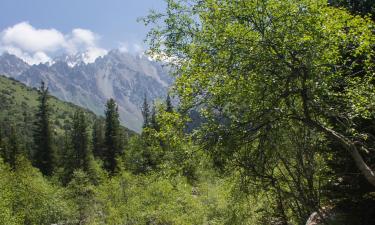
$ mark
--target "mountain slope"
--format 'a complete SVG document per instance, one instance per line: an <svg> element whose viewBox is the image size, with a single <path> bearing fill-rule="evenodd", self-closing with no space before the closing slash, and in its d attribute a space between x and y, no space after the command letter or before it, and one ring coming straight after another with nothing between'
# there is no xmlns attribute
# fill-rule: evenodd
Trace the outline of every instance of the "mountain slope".
<svg viewBox="0 0 375 225"><path fill-rule="evenodd" d="M38 104L38 93L36 89L27 86L13 79L0 75L0 123L13 124L17 126L21 132L28 136L32 136L30 132L33 130L34 117ZM71 103L61 101L55 97L51 96L49 102L52 111L51 114L51 120L55 134L62 134L64 130L69 130L73 116L76 110L84 110L87 118L92 125L92 122L99 117L92 112ZM126 133L133 134L133 132L124 128ZM6 126L0 126L1 127L8 127Z"/></svg>
<svg viewBox="0 0 375 225"><path fill-rule="evenodd" d="M7 75L5 76L16 78L21 74L30 68L30 64L29 66L27 63L13 55L7 53L3 53L0 57L0 74Z"/></svg>
<svg viewBox="0 0 375 225"><path fill-rule="evenodd" d="M46 64L42 64L25 67L14 65L13 71L10 67L3 71L8 71L7 75L16 79L30 86L35 87L39 86L41 79L48 84L51 94L65 101L68 101L91 110L100 115L103 115L105 103L109 98L114 98L119 106L120 117L123 124L127 127L135 131L140 131L142 124L142 117L140 107L145 95L151 100L158 98L165 98L168 88L173 80L161 66L157 63L149 60L145 57L136 56L116 50L112 50L106 56L97 58L94 63L86 64L74 57L60 57L55 59L55 63L51 65ZM8 54L0 59L0 67L10 60L8 59L16 57Z"/></svg>

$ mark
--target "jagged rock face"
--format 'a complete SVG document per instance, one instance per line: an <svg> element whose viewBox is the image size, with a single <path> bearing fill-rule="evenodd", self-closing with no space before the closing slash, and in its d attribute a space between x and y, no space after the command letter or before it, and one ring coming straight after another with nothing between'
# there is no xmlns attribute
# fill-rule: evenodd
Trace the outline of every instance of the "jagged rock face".
<svg viewBox="0 0 375 225"><path fill-rule="evenodd" d="M5 53L0 56L0 74L5 75L9 77L17 78L18 76L24 72L29 69L30 65L29 65L22 60L13 55L6 53Z"/></svg>
<svg viewBox="0 0 375 225"><path fill-rule="evenodd" d="M19 74L4 71L3 73L15 78L31 86L38 87L42 80L47 83L51 93L55 96L63 100L68 101L87 108L103 116L106 102L109 98L114 98L119 106L120 118L124 125L133 130L140 131L142 124L142 117L140 108L145 94L150 100L158 98L165 98L168 88L173 80L167 73L165 69L157 63L144 57L136 56L121 52L117 50L112 50L106 55L97 59L94 63L86 64L81 61L72 61L72 57L58 57L52 65L42 64L30 66ZM3 63L0 59L0 68Z"/></svg>

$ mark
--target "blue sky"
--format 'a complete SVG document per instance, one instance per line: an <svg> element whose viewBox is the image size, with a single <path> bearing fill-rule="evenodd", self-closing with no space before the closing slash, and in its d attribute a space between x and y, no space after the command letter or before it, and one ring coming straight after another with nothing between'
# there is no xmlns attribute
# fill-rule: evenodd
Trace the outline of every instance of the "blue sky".
<svg viewBox="0 0 375 225"><path fill-rule="evenodd" d="M142 24L136 21L139 17L146 16L150 9L155 9L159 11L165 9L165 4L163 0L0 0L0 30L1 34L0 47L2 51L10 49L21 54L28 54L31 58L35 54L44 55L54 54L64 45L66 49L67 43L75 43L74 47L68 47L76 50L82 48L76 43L81 42L98 48L107 50L121 46L127 48L130 52L143 44L143 40L147 32L147 28ZM43 43L35 43L36 39L40 39L51 37L47 42L58 36L56 32L63 36L65 44L57 44L57 41L47 46L43 46ZM81 37L87 37L90 32L92 35L92 43L87 39L77 40ZM56 31L54 36L48 34L48 31ZM26 46L23 43L31 43ZM77 28L81 29L74 31Z"/></svg>

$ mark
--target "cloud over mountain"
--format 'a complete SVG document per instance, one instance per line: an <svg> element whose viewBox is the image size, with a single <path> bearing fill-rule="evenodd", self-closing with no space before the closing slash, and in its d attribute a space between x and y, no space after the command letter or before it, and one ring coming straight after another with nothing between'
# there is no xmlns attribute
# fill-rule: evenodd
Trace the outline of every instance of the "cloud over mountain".
<svg viewBox="0 0 375 225"><path fill-rule="evenodd" d="M90 63L94 62L96 58L107 54L106 50L98 46L99 35L96 34L90 30L78 28L74 29L69 33L65 34L55 29L40 29L33 27L29 22L22 22L5 29L0 33L0 52L8 52L17 56L30 64L37 64L41 63L52 62L52 57L59 53L75 54L79 52L85 52L84 63Z"/></svg>

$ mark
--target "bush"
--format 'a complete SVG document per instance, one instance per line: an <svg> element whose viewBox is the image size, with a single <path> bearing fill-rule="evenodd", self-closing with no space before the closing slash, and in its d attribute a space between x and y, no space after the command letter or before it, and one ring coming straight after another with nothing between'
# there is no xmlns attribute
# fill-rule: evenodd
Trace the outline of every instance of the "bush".
<svg viewBox="0 0 375 225"><path fill-rule="evenodd" d="M47 181L37 169L33 168L29 162L20 156L17 162L16 170L14 172L2 163L0 167L1 172L0 183L0 199L2 199L0 206L1 207L0 218L1 224L29 224L33 225L59 223L63 222L68 220L72 214L71 210L70 203L63 198L65 192L61 188Z"/></svg>

